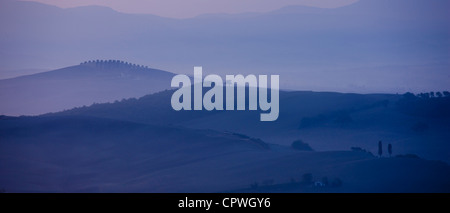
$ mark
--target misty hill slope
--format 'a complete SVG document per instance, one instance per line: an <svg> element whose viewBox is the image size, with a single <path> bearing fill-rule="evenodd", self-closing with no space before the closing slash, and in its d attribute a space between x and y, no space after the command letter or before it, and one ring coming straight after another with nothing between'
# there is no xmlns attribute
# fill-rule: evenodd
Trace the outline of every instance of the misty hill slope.
<svg viewBox="0 0 450 213"><path fill-rule="evenodd" d="M434 0L403 0L387 1L365 0L346 7L331 9L293 10L249 15L213 15L182 20L178 20L145 15L123 14L106 8L96 7L85 7L70 9L62 9L37 3L6 1L0 8L1 35L0 40L2 69L7 70L37 68L60 67L97 57L122 58L144 64L150 63L156 67L160 67L180 73L188 73L194 64L204 66L209 72L219 74L242 73L281 74L282 87L298 90L334 91L371 93L375 92L443 90L447 89L450 81L446 73L449 67L449 34L448 1Z"/></svg>
<svg viewBox="0 0 450 213"><path fill-rule="evenodd" d="M170 81L174 74L165 71L148 68L119 61L113 61L97 61L69 67L47 72L14 78L10 79L0 80L0 114L11 115L34 115L58 111L95 103L111 102L125 98L140 97L144 95L170 88Z"/></svg>
<svg viewBox="0 0 450 213"><path fill-rule="evenodd" d="M343 184L337 187L313 188L284 188L286 192L448 192L450 168L447 164L419 159L403 158L378 159L367 153L361 152L307 152L295 151L285 148L269 149L265 143L237 135L221 132L147 125L114 120L74 116L64 117L25 117L15 118L2 116L0 122L0 187L7 192L209 192L232 191L247 188L256 182L260 184L283 184L301 180L303 174L313 173L313 180L320 180L325 176L331 179L339 178Z"/></svg>
<svg viewBox="0 0 450 213"><path fill-rule="evenodd" d="M104 187L108 191L157 191L159 186L156 182L145 186L134 185L134 180L142 176L151 174L193 163L224 155L252 150L267 150L268 146L264 142L231 134L208 131L196 131L176 128L153 126L113 120L84 117L26 117L16 118L2 116L0 120L0 136L1 140L0 169L2 175L0 182L0 187L6 187L13 191L97 191ZM157 178L164 182L165 177L161 176ZM158 181L150 179L146 181Z"/></svg>
<svg viewBox="0 0 450 213"><path fill-rule="evenodd" d="M395 101L400 97L396 95L384 94L373 94L365 95L359 94L327 92L293 91L295 92L280 91L280 116L278 120L274 122L259 122L260 111L205 111L207 110L197 111L193 110L187 111L182 110L178 111L173 110L171 104L171 97L175 90L169 90L147 95L137 99L124 100L116 103L97 104L93 106L77 108L56 113L59 115L87 115L95 117L102 117L133 121L137 122L169 125L176 125L185 122L196 121L203 117L209 118L210 116L223 114L236 116L253 124L259 123L269 125L273 124L280 127L275 129L290 127L296 129L300 123L301 118L318 114L324 111L337 111L345 109L363 109L383 106L383 104ZM242 123L242 125L247 125L247 123ZM202 90L205 93L207 89ZM128 108L130 110L123 110ZM229 119L236 119L232 117Z"/></svg>
<svg viewBox="0 0 450 213"><path fill-rule="evenodd" d="M450 7L450 2L443 0L432 0L428 1L420 0L359 0L357 3L340 8L341 13L354 14L358 14L368 16L384 17L388 17L406 20L414 20L418 24L422 24L427 21L429 25L431 20L440 20L445 23L445 19L449 17L447 9ZM378 13L383 10L383 13Z"/></svg>
<svg viewBox="0 0 450 213"><path fill-rule="evenodd" d="M449 101L447 97L444 105L439 108L416 105L418 112L435 112L436 116L430 116L407 113L398 105L403 99L403 95L375 94L368 95L314 92L280 92L280 111L278 120L271 122L260 122L259 118L261 111L176 111L172 109L170 100L173 90L168 90L139 98L110 104L102 104L74 109L58 113L58 115L78 115L108 118L151 124L181 126L199 129L209 129L242 133L274 144L289 145L297 139L301 139L310 144L315 151L347 150L351 147L361 147L375 153L377 152L377 144L379 140L385 142L385 148L390 142L394 147L394 154L416 154L427 159L440 160L450 162L448 152L450 148L448 141L450 137L450 120L446 109ZM405 104L414 107L415 103Z"/></svg>

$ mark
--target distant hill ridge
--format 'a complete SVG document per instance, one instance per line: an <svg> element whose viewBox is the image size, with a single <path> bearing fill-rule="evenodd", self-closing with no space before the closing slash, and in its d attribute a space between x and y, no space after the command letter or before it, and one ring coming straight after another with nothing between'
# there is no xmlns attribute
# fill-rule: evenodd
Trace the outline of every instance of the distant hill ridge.
<svg viewBox="0 0 450 213"><path fill-rule="evenodd" d="M11 115L34 115L59 111L96 103L105 103L123 99L140 97L170 88L170 82L174 74L166 71L152 68L119 60L90 60L77 65L40 73L8 79L0 80L0 99L2 102L0 105L0 114Z"/></svg>

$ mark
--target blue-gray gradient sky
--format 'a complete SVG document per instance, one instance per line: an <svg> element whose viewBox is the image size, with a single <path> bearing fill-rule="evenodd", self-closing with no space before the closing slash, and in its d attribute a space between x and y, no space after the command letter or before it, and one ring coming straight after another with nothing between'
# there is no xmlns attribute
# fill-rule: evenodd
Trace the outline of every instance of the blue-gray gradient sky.
<svg viewBox="0 0 450 213"><path fill-rule="evenodd" d="M350 4L359 1L357 0L275 0L191 0L111 0L31 0L34 1L49 4L64 8L93 5L106 6L118 11L126 13L139 13L152 14L165 17L178 18L188 18L203 14L214 13L234 13L257 12L266 12L284 7L290 5L300 5L327 8L334 8Z"/></svg>
<svg viewBox="0 0 450 213"><path fill-rule="evenodd" d="M450 17L448 12L450 1L446 0L252 0L82 0L36 0L32 1L0 0L0 79L8 78L71 66L84 61L99 59L107 60L116 59L177 73L192 74L193 66L204 66L204 74L279 74L281 89L369 93L386 93L423 92L449 90L450 80ZM194 17L203 14L212 14L225 13L232 15L213 15ZM258 12L258 14L235 14L248 12ZM98 5L93 7L79 7L88 5ZM316 7L303 7L299 5Z"/></svg>

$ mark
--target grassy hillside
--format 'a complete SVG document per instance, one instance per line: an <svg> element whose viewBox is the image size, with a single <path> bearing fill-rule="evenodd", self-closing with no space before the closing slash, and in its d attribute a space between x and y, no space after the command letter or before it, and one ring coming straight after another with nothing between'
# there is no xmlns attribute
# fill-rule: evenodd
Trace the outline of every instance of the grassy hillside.
<svg viewBox="0 0 450 213"><path fill-rule="evenodd" d="M450 120L448 116L447 107L450 99L445 97L430 99L420 99L405 102L406 98L402 95L378 94L352 94L317 92L280 92L280 116L276 122L259 122L259 111L175 111L171 108L170 99L173 91L164 91L159 93L145 96L139 99L133 99L111 104L101 104L70 110L56 114L67 115L85 115L97 117L110 118L150 124L171 125L200 129L209 129L242 133L274 144L289 145L295 140L300 139L311 145L313 149L319 151L348 150L352 147L360 147L376 154L378 141L384 141L385 147L392 143L394 154L405 154L412 153L428 159L450 161L448 140L450 136Z"/></svg>
<svg viewBox="0 0 450 213"><path fill-rule="evenodd" d="M297 151L284 147L269 145L259 140L232 133L157 126L105 119L82 117L71 117L21 118L1 117L0 122L0 187L7 192L211 192L244 190L259 191L310 192L448 192L450 169L448 164L413 158L388 158L379 159L366 152L354 151L310 152ZM331 184L321 187L315 187L308 183L303 183L305 174L311 174L311 181L320 181L325 177L329 178ZM331 185L337 178L341 183Z"/></svg>

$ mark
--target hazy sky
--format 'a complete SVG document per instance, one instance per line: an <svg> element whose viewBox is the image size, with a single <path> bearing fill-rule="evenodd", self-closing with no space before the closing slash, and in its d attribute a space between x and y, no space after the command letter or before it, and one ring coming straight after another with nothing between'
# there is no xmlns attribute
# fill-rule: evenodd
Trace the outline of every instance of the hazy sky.
<svg viewBox="0 0 450 213"><path fill-rule="evenodd" d="M176 18L186 18L208 13L231 13L254 12L265 12L281 8L288 5L302 5L327 8L333 8L353 3L359 0L125 0L43 0L27 0L30 1L35 1L58 6L64 8L91 5L98 5L107 6L121 12L130 13L146 13L160 16Z"/></svg>

